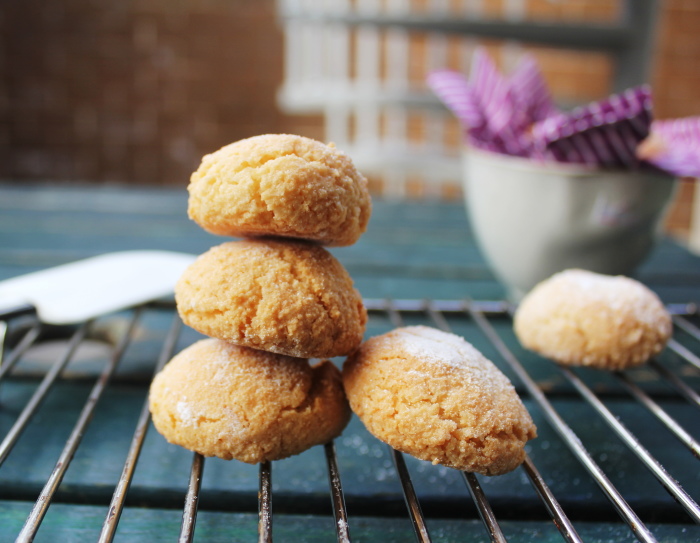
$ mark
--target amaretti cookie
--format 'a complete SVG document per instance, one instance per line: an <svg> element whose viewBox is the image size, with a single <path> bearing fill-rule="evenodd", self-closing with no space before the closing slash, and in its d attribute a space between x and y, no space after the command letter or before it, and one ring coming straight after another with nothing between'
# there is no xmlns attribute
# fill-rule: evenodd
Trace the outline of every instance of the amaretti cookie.
<svg viewBox="0 0 700 543"><path fill-rule="evenodd" d="M327 359L312 367L307 360L288 357L237 346L220 340L208 338L195 343L179 353L155 376L150 389L149 404L155 427L168 441L204 455L256 463L284 458L304 451L312 446L325 443L338 436L346 426L351 414L343 389L339 370Z"/></svg>
<svg viewBox="0 0 700 543"><path fill-rule="evenodd" d="M185 323L203 334L244 346L301 358L326 358L347 355L360 345L368 316L361 297L344 267L324 247L300 241L242 240L224 243L199 256L183 273L175 287L177 309Z"/></svg>
<svg viewBox="0 0 700 543"><path fill-rule="evenodd" d="M672 322L669 314L658 296L642 283L624 276L610 276L579 269L570 269L556 274L539 284L523 299L514 316L514 330L523 346L563 364L594 367L599 369L620 370L641 364L662 350L672 333Z"/></svg>
<svg viewBox="0 0 700 543"><path fill-rule="evenodd" d="M357 171L350 158L330 144L326 145L318 141L300 136L284 134L265 134L238 141L205 156L190 180L188 215L203 228L211 233L236 237L279 236L312 240L328 246L346 246L355 243L366 229L371 213L371 201L365 177Z"/></svg>
<svg viewBox="0 0 700 543"><path fill-rule="evenodd" d="M499 475L515 469L525 459L524 444L536 436L536 427L509 380L495 365L461 337L425 326L412 326L396 329L386 334L370 338L343 365L343 382L352 409L374 436L398 450L424 460L462 470L490 475Z"/></svg>

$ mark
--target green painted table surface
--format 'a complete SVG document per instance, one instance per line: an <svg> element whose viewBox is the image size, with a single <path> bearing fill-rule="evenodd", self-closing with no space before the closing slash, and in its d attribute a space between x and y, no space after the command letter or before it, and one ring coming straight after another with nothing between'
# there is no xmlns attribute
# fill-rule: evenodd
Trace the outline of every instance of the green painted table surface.
<svg viewBox="0 0 700 543"><path fill-rule="evenodd" d="M556 431L541 404L476 321L459 308L463 300L475 300L478 307L506 307L498 302L505 292L489 270L473 240L462 204L376 201L368 232L354 246L332 249L367 300L396 300L404 323L425 322L431 313L422 309L422 300L445 302L444 322L479 348L511 378L536 422L539 436L528 445L527 453L584 541L630 541L634 535ZM198 254L225 240L206 233L186 218L186 189L0 185L0 279L106 252L130 249L167 249ZM166 304L145 309L115 374L103 394L37 534L36 541L96 541L123 467L157 359L175 313ZM94 350L86 348L70 362L0 466L0 541L14 541L47 481L109 355L105 354L134 313L127 311L99 318L90 332ZM659 541L700 541L699 527L593 408L553 364L523 350L514 338L508 311L487 312L488 322L606 474ZM369 434L355 417L335 443L353 541L402 542L416 540L389 449ZM146 435L116 535L116 541L172 541L178 536L193 454L169 444L151 428ZM300 455L273 463L273 528L277 541L332 541L336 539L323 447L316 447ZM195 541L257 541L258 467L206 458L195 533ZM576 375L601 399L613 419L622 422L694 501L700 500L699 460L632 394L621 379L601 372L577 370ZM433 541L488 541L488 536L460 472L405 457ZM522 467L502 477L477 477L505 535L510 541L563 541ZM700 259L669 240L662 241L636 276L656 291L666 303L680 311L695 310L689 303L700 301ZM50 327L9 376L0 383L0 437L9 431L36 389L49 364L64 347L75 327ZM698 404L680 397L654 370L646 367L625 374L694 439L700 439ZM696 394L700 391L700 371L676 352L666 351L657 360ZM371 310L367 336L385 332L397 324L389 311ZM699 342L680 329L673 338L697 357ZM8 351L30 324L21 319L10 323ZM184 327L175 346L177 351L201 336ZM699 318L692 314L686 321L697 327Z"/></svg>

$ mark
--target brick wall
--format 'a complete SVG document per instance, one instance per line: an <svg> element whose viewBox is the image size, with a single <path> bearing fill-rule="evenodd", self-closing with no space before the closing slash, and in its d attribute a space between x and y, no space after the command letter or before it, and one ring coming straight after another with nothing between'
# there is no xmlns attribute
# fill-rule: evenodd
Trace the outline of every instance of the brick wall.
<svg viewBox="0 0 700 543"><path fill-rule="evenodd" d="M234 140L263 132L290 131L304 124L304 119L284 117L275 106L275 95L282 73L282 40L272 1L218 0L54 0L25 0L1 3L0 15L0 179L57 180L184 185L203 154Z"/></svg>

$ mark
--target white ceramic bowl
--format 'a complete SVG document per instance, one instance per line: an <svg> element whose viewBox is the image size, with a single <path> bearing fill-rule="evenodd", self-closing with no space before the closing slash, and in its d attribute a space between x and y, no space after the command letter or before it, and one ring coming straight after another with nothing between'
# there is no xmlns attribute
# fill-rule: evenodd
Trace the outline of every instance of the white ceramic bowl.
<svg viewBox="0 0 700 543"><path fill-rule="evenodd" d="M516 302L537 283L561 270L576 267L607 274L630 275L649 253L660 232L660 223L674 190L675 178L655 172L638 170L601 170L578 165L537 162L525 159L470 149L465 150L465 200L476 241L497 278L505 285L509 299Z"/></svg>

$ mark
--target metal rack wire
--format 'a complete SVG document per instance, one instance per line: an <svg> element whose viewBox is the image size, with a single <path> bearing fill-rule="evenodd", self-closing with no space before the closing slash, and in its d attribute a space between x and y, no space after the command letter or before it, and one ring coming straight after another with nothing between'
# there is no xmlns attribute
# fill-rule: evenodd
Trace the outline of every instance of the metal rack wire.
<svg viewBox="0 0 700 543"><path fill-rule="evenodd" d="M512 307L505 302L449 300L383 300L365 300L371 319L380 320L389 327L402 326L409 319L452 332L454 322L468 321L477 328L516 378L514 383L523 396L529 399L602 492L619 519L639 541L657 541L655 534L606 474L605 465L594 457L554 405L550 391L541 385L516 353L511 340L503 336L503 325L510 322ZM154 374L173 356L183 327L171 303L158 303L134 309L130 314L129 320L97 378L56 463L17 537L17 541L32 541L37 534L103 394L108 387L145 311L172 313L172 321L161 343ZM577 370L551 365L578 397L595 411L609 429L626 447L626 454L637 458L671 496L682 511L687 525L700 524L699 496L692 496L609 408L599 392ZM672 340L666 349L679 359L685 375L657 360L650 361L647 368L668 388L673 399L697 409L700 405L700 356L700 330L697 325L698 309L694 304L669 306L676 329L685 341ZM67 342L67 348L51 365L0 444L0 468L11 453L21 434L26 430L46 396L60 379L63 371L94 323L88 322L75 328ZM700 444L694 435L699 429L683 427L660 402L627 372L614 372L609 375L620 390L635 401L636 409L644 410L660 421L678 445L689 450L695 461L700 458ZM114 539L150 423L148 405L145 401L136 424L121 475L106 510L99 541L108 542ZM572 542L584 541L551 487L551 476L539 470L529 454L521 469L563 540ZM351 542L353 519L347 508L335 443L327 443L324 448L335 531L339 542ZM432 541L419 493L414 487L403 453L389 449L417 541ZM201 485L206 459L194 453L182 514L179 541L193 541L200 498L208 490ZM284 516L273 515L273 464L265 462L259 466L258 541L272 541L273 519L284 522ZM463 472L464 482L483 524L484 534L492 541L506 541L502 525L477 476ZM21 337L6 354L0 368L0 388L12 381L12 370L31 346L41 337L41 324L35 323L26 327Z"/></svg>

